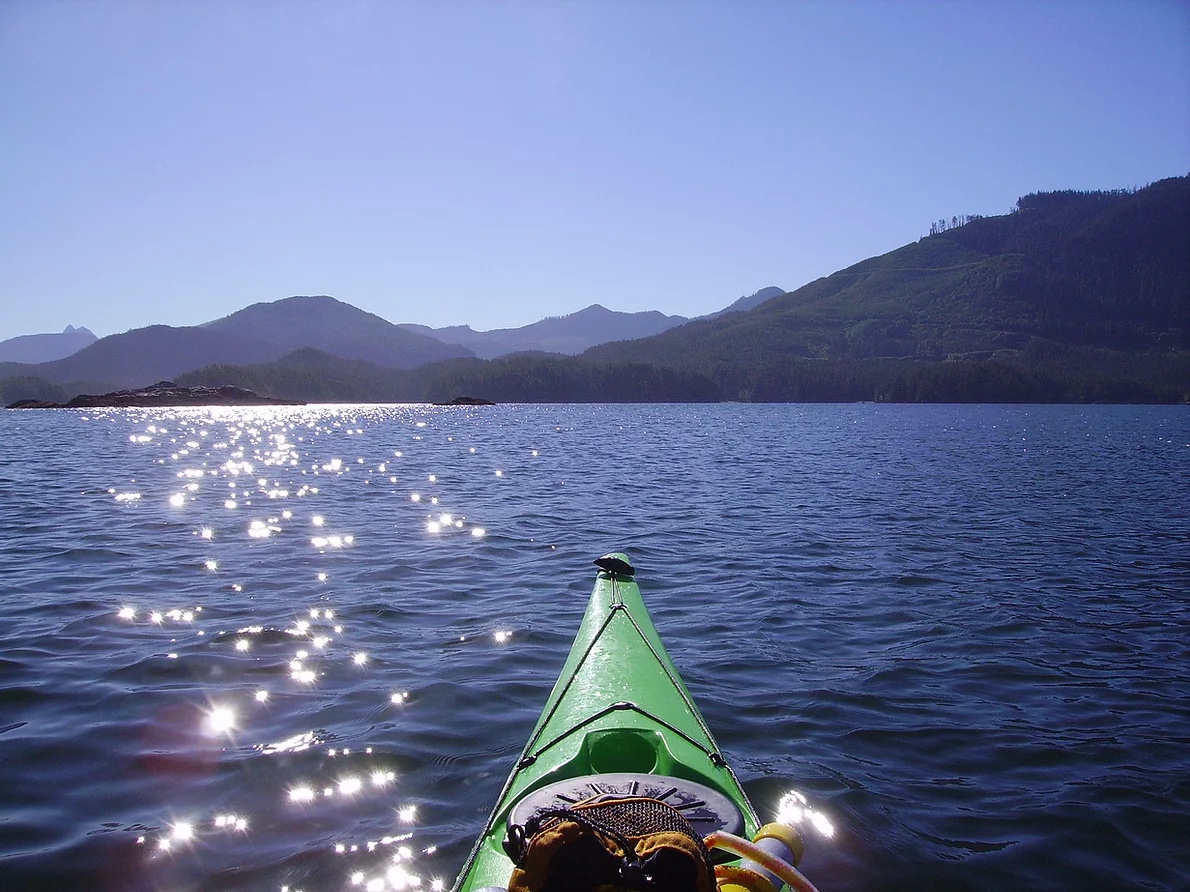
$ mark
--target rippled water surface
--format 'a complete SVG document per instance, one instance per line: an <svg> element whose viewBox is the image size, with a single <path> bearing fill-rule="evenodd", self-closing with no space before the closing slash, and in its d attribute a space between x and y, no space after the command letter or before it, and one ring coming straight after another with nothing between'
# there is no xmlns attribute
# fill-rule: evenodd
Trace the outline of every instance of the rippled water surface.
<svg viewBox="0 0 1190 892"><path fill-rule="evenodd" d="M808 828L804 870L823 890L1184 888L1190 876L1190 412L1181 407L823 406L689 406L317 407L238 410L11 411L0 414L0 888L103 890L368 890L449 888L559 670L593 583L591 560L607 550L628 550L661 635L763 817L795 790L825 819Z"/></svg>

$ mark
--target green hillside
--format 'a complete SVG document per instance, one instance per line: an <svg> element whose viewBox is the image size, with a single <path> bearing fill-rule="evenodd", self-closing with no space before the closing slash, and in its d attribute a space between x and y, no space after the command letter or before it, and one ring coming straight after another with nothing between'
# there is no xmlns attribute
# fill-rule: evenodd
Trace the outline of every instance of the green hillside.
<svg viewBox="0 0 1190 892"><path fill-rule="evenodd" d="M517 355L488 361L467 358L444 361L410 370L384 369L366 362L350 361L312 349L302 349L271 363L249 366L213 365L178 377L177 383L184 386L233 384L267 396L315 402L446 402L460 395L478 396L500 402L688 402L717 401L721 396L719 389L702 375L635 362L594 363L569 357Z"/></svg>
<svg viewBox="0 0 1190 892"><path fill-rule="evenodd" d="M972 220L819 280L746 313L695 322L653 338L592 348L583 357L596 361L642 359L709 375L731 399L1035 400L1184 400L1190 390L1190 178L1167 179L1134 193L1053 193L1024 196L1013 214Z"/></svg>

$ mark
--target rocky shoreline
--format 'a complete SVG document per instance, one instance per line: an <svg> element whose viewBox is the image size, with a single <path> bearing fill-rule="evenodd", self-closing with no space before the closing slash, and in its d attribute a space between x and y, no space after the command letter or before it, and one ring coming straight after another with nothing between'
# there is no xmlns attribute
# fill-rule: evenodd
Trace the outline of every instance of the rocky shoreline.
<svg viewBox="0 0 1190 892"><path fill-rule="evenodd" d="M173 407L196 406L284 406L305 405L304 401L280 399L262 396L246 389L230 385L215 387L181 387L167 380L144 388L111 392L101 395L81 394L64 403L40 400L19 400L6 407L10 409L47 409L113 407Z"/></svg>

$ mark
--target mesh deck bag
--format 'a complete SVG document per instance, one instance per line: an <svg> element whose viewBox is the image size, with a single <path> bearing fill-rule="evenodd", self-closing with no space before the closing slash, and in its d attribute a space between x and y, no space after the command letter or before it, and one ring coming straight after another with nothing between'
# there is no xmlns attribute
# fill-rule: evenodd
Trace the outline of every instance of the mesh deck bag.
<svg viewBox="0 0 1190 892"><path fill-rule="evenodd" d="M512 892L715 892L713 869L701 837L675 808L658 800L640 797L603 797L564 808L541 809L522 826L511 826L504 847L516 865L508 888Z"/></svg>

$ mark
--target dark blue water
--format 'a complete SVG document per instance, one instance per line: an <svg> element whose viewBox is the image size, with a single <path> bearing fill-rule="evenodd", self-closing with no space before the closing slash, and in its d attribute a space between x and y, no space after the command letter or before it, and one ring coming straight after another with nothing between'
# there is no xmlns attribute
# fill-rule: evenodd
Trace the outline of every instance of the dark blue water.
<svg viewBox="0 0 1190 892"><path fill-rule="evenodd" d="M765 818L793 791L808 799L806 874L827 890L1185 888L1190 872L1190 412L1181 407L726 406L329 407L242 410L5 412L0 415L0 889L305 891L449 888L558 672L594 580L590 561L607 550L629 550L655 621L709 722Z"/></svg>

